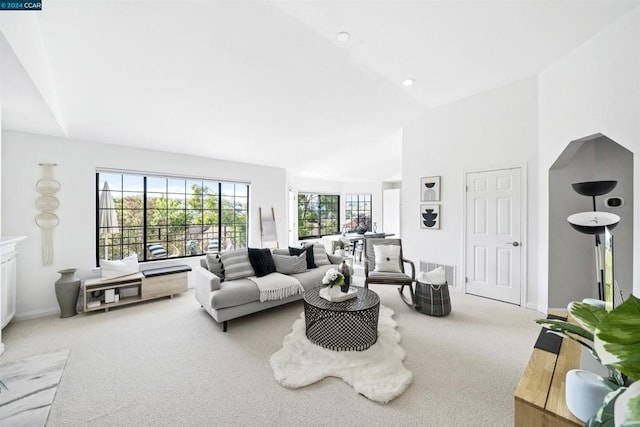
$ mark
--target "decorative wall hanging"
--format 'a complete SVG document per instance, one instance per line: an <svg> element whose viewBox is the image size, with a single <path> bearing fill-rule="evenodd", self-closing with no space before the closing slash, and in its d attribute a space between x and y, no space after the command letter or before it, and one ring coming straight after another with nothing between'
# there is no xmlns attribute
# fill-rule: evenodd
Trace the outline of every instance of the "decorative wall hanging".
<svg viewBox="0 0 640 427"><path fill-rule="evenodd" d="M421 215L420 219L421 223L421 228L430 229L440 229L440 205L436 204L422 204L421 207Z"/></svg>
<svg viewBox="0 0 640 427"><path fill-rule="evenodd" d="M440 201L440 176L434 176L432 177L425 177L421 178L420 189L421 201L425 202L430 201Z"/></svg>
<svg viewBox="0 0 640 427"><path fill-rule="evenodd" d="M36 182L36 190L41 196L37 199L35 204L36 208L40 213L35 216L35 222L42 230L42 255L43 265L51 265L53 261L53 230L59 223L59 218L54 212L59 206L59 201L54 195L60 190L60 183L54 179L53 169L57 164L46 163L46 164L41 163L42 169L42 178Z"/></svg>

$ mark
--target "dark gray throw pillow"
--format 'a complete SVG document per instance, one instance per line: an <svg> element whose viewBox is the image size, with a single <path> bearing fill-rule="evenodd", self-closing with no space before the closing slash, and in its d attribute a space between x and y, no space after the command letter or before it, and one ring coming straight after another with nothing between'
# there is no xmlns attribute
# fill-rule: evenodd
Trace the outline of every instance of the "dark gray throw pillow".
<svg viewBox="0 0 640 427"><path fill-rule="evenodd" d="M314 246L310 245L303 248L299 248L289 247L289 255L299 255L306 252L307 269L315 268L317 267L315 263L314 256L313 247Z"/></svg>
<svg viewBox="0 0 640 427"><path fill-rule="evenodd" d="M257 277L262 277L272 273L276 272L276 267L270 250L266 249L248 248L248 252L249 260L254 271Z"/></svg>

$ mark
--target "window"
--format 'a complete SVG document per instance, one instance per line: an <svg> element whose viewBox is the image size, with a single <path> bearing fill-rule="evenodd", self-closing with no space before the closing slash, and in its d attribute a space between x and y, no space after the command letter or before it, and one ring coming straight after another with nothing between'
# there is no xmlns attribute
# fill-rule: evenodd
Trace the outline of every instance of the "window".
<svg viewBox="0 0 640 427"><path fill-rule="evenodd" d="M245 183L222 182L200 179L131 174L103 171L96 172L96 243L96 261L103 259L120 259L136 252L140 261L168 258L176 258L202 254L208 251L247 247L249 185Z"/></svg>
<svg viewBox="0 0 640 427"><path fill-rule="evenodd" d="M346 220L344 226L345 231L350 232L356 231L359 226L364 227L366 231L372 231L372 224L371 220L372 216L371 198L372 198L370 194L346 194Z"/></svg>
<svg viewBox="0 0 640 427"><path fill-rule="evenodd" d="M318 238L324 235L339 233L339 215L340 197L337 195L325 195L306 193L298 193L298 239L314 238Z"/></svg>

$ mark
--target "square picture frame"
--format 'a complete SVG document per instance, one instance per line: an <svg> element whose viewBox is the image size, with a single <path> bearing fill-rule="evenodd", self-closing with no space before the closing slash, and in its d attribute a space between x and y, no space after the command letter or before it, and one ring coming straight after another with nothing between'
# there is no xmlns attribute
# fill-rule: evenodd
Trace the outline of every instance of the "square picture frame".
<svg viewBox="0 0 640 427"><path fill-rule="evenodd" d="M422 177L420 181L420 200L423 202L429 202L440 201L441 197L441 176L432 176L430 177Z"/></svg>
<svg viewBox="0 0 640 427"><path fill-rule="evenodd" d="M423 229L440 229L441 216L440 213L440 204L420 204L420 227Z"/></svg>

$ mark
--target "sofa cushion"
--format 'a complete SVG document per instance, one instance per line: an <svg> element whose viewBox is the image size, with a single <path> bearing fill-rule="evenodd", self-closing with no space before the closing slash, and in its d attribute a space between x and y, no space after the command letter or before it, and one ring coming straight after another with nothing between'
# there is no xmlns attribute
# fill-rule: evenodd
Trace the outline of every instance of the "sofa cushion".
<svg viewBox="0 0 640 427"><path fill-rule="evenodd" d="M330 260L328 259L326 249L324 245L320 243L314 243L313 246L314 262L316 266L327 265L331 264Z"/></svg>
<svg viewBox="0 0 640 427"><path fill-rule="evenodd" d="M212 309L219 309L237 306L253 302L256 302L260 300L260 293L258 288L255 283L246 278L223 282L219 290L212 292L211 305Z"/></svg>
<svg viewBox="0 0 640 427"><path fill-rule="evenodd" d="M276 267L270 250L266 249L248 248L248 254L250 263L257 277L262 277L268 274L276 272Z"/></svg>
<svg viewBox="0 0 640 427"><path fill-rule="evenodd" d="M247 248L242 248L244 249L231 250L223 252L220 255L225 275L225 281L231 281L240 279L256 275L252 267L249 258Z"/></svg>
<svg viewBox="0 0 640 427"><path fill-rule="evenodd" d="M205 256L206 267L209 271L219 277L222 282L225 278L223 265L221 261L220 254L216 253L210 253Z"/></svg>
<svg viewBox="0 0 640 427"><path fill-rule="evenodd" d="M338 265L333 264L331 265L324 265L307 271L302 273L292 274L291 276L296 278L302 285L305 290L313 288L322 286L322 280L327 270L331 269L329 268L339 269Z"/></svg>
<svg viewBox="0 0 640 427"><path fill-rule="evenodd" d="M276 267L276 271L283 274L292 274L305 272L307 270L306 253L303 253L297 256L283 255L273 254L272 256Z"/></svg>
<svg viewBox="0 0 640 427"><path fill-rule="evenodd" d="M314 246L310 245L302 248L289 247L289 255L299 255L303 253L307 253L306 254L307 269L312 269L317 267L315 263L313 247Z"/></svg>
<svg viewBox="0 0 640 427"><path fill-rule="evenodd" d="M157 257L165 256L167 255L167 251L166 250L161 244L157 243L152 243L154 244L149 244L148 243L147 248L152 256Z"/></svg>

